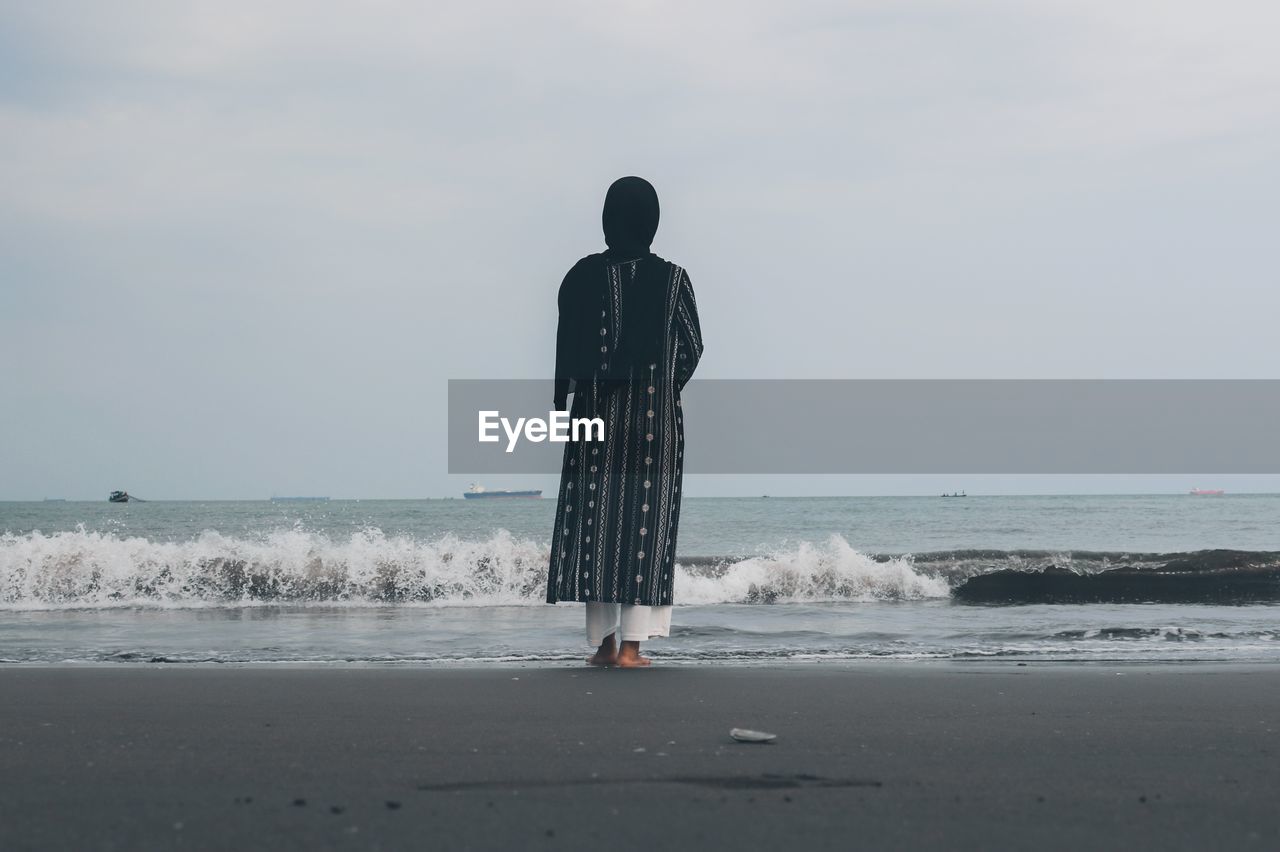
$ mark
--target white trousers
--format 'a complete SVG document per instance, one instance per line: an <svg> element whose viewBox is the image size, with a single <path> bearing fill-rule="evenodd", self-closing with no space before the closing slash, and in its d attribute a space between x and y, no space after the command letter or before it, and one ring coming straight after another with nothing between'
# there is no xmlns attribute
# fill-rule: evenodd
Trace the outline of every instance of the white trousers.
<svg viewBox="0 0 1280 852"><path fill-rule="evenodd" d="M593 647L598 647L606 637L621 628L618 636L621 641L645 641L658 636L669 637L672 610L672 606L650 606L614 603L586 602L586 626L588 642Z"/></svg>

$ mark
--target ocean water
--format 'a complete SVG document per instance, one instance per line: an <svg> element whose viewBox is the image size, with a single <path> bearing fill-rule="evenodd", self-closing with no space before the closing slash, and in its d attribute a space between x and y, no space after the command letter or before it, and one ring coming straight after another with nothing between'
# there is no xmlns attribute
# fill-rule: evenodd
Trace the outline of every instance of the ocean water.
<svg viewBox="0 0 1280 852"><path fill-rule="evenodd" d="M553 500L467 501L417 501L58 503L0 503L0 660L8 663L323 662L448 664L457 662L580 659L586 651L580 604L542 604ZM683 507L673 635L647 644L646 653L668 662L853 659L1280 660L1280 604L1221 605L1213 602L974 605L955 600L952 592L970 578L998 571L1040 572L1057 568L1085 576L1128 566L1200 565L1207 549L1246 551L1253 562L1280 567L1280 495L687 499Z"/></svg>

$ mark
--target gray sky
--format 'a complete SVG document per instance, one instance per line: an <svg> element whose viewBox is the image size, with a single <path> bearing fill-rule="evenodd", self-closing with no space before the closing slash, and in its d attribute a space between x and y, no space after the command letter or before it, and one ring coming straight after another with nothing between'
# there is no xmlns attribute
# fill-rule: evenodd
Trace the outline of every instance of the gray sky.
<svg viewBox="0 0 1280 852"><path fill-rule="evenodd" d="M404 497L456 494L468 478L447 476L443 411L446 379L550 375L558 281L577 257L600 248L599 206L613 177L640 173L659 188L664 216L654 250L689 268L703 315L706 377L1278 378L1275 234L1280 223L1280 6L1270 2L1154 0L1043 2L535 3L0 3L0 357L5 377L0 423L0 498L100 498L115 487L153 498L266 496L272 493ZM689 493L862 493L1167 489L1223 484L1165 478L701 478ZM1227 487L1280 490L1280 478L1232 478Z"/></svg>

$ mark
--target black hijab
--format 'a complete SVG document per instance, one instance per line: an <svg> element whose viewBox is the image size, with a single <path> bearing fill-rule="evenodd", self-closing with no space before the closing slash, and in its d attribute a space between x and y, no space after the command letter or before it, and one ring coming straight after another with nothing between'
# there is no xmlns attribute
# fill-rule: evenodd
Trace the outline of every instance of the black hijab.
<svg viewBox="0 0 1280 852"><path fill-rule="evenodd" d="M602 214L602 224L606 242L612 254L619 259L627 259L648 254L659 223L660 209L656 191L648 181L633 175L616 180L608 189Z"/></svg>
<svg viewBox="0 0 1280 852"><path fill-rule="evenodd" d="M611 356L606 378L625 378L632 368L645 369L660 359L665 331L666 277L669 265L649 252L659 223L660 209L656 191L648 181L633 175L616 180L608 189L602 214L602 224L608 248L607 259L614 262L640 259L636 264L625 263L619 271L621 286L621 323L616 352Z"/></svg>
<svg viewBox="0 0 1280 852"><path fill-rule="evenodd" d="M653 186L642 178L631 176L616 180L608 189L602 214L602 223L608 251L581 259L565 277L559 294L560 321L557 337L555 401L556 410L564 410L571 382L590 382L593 376L602 380L602 388L607 391L614 383L644 374L650 365L661 362L666 331L666 301L671 265L649 251L659 222L659 202ZM599 300L608 296L610 267L616 265L620 287L621 321L614 352L601 352Z"/></svg>

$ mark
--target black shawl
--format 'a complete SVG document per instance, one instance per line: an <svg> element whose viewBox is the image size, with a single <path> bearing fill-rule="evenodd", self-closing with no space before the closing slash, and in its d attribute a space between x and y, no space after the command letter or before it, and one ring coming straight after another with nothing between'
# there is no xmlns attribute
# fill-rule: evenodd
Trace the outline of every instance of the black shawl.
<svg viewBox="0 0 1280 852"><path fill-rule="evenodd" d="M581 258L565 277L560 289L554 403L557 410L567 410L567 396L575 383L586 382L595 374L607 380L626 378L632 367L656 361L661 351L665 319L663 315L666 277L670 266L649 250L658 226L660 209L655 189L640 177L624 177L612 183L607 193L601 217L608 251ZM602 292L606 289L608 265L639 259L635 277L626 282L621 297L625 307L615 352L602 352L599 337L600 318L596 315Z"/></svg>

